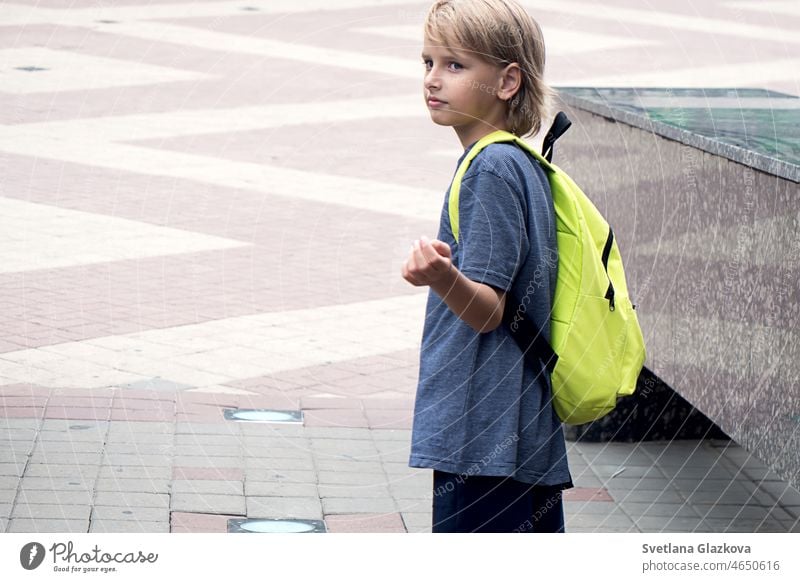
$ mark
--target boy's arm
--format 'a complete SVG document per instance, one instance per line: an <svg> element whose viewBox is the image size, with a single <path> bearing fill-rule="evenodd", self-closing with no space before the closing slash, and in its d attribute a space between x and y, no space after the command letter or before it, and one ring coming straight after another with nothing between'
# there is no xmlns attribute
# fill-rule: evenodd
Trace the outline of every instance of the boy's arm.
<svg viewBox="0 0 800 582"><path fill-rule="evenodd" d="M472 281L452 265L450 246L440 240L429 241L423 236L419 241L415 241L410 257L403 266L402 272L405 279L416 286L429 285L444 301L453 312L477 332L489 332L500 326L505 305L505 292L488 285Z"/></svg>

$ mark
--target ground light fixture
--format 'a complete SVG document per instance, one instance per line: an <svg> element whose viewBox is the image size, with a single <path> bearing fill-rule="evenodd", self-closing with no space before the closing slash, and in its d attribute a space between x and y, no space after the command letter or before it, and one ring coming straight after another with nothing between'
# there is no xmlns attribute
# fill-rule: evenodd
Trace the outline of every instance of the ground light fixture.
<svg viewBox="0 0 800 582"><path fill-rule="evenodd" d="M303 411L295 410L250 409L224 409L224 418L228 420L244 422L267 423L296 424L303 424Z"/></svg>
<svg viewBox="0 0 800 582"><path fill-rule="evenodd" d="M327 533L327 529L323 520L317 520L291 519L262 519L250 518L244 519L238 518L228 520L228 533Z"/></svg>

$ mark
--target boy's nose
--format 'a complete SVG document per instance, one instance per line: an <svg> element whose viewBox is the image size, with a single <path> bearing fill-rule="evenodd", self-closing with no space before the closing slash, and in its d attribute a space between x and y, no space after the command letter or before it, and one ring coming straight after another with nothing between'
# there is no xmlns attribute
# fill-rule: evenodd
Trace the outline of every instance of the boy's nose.
<svg viewBox="0 0 800 582"><path fill-rule="evenodd" d="M437 89L440 88L440 80L438 76L432 71L427 72L424 78L424 87L429 90Z"/></svg>

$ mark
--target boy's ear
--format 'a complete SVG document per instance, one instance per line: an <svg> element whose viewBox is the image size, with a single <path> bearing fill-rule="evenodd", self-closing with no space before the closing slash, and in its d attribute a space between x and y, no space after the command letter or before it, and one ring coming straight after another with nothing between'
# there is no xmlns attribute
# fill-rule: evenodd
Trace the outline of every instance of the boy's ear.
<svg viewBox="0 0 800 582"><path fill-rule="evenodd" d="M497 94L500 99L506 101L512 99L519 89L521 85L521 70L518 64L515 62L509 64L501 70L499 88Z"/></svg>

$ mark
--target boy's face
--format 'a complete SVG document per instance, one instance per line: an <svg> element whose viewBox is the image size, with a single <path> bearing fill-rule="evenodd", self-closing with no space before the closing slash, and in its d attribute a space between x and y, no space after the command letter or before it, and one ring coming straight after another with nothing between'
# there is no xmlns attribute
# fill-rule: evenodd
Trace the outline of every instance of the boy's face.
<svg viewBox="0 0 800 582"><path fill-rule="evenodd" d="M454 127L465 145L496 129L501 129L505 118L506 104L498 95L501 85L501 69L464 50L437 45L426 37L422 53L422 58L425 65L424 90L424 97L433 121L440 125Z"/></svg>

